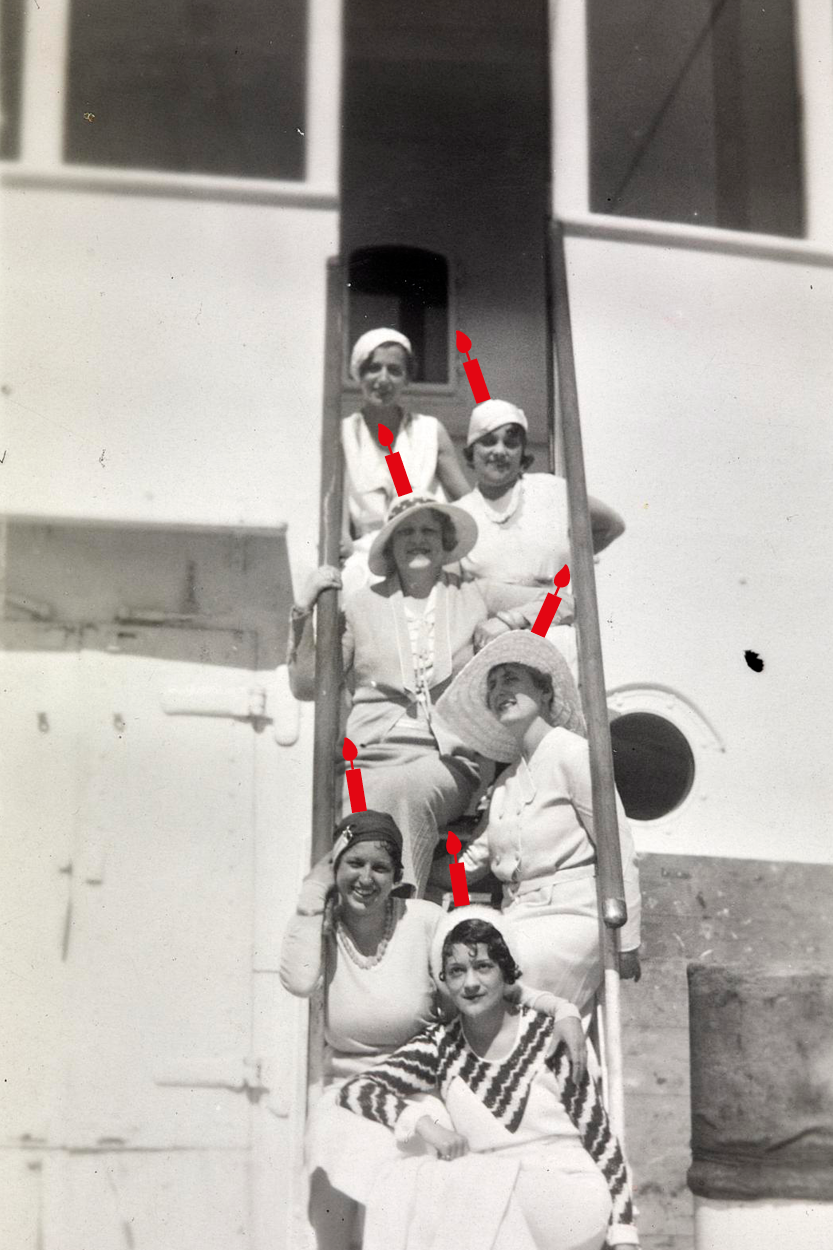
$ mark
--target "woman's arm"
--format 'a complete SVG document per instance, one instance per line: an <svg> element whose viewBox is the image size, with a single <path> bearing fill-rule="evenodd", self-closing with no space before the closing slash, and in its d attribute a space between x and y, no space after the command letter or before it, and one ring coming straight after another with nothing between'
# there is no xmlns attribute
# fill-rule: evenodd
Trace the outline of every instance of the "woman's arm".
<svg viewBox="0 0 833 1250"><path fill-rule="evenodd" d="M477 882L487 875L490 869L490 854L488 838L488 826L467 846L459 860L465 865L467 881L472 882Z"/></svg>
<svg viewBox="0 0 833 1250"><path fill-rule="evenodd" d="M407 1096L432 1091L437 1087L440 1063L439 1040L445 1029L445 1025L433 1025L406 1044L399 1048L386 1060L376 1065L367 1072L345 1083L339 1094L339 1104L349 1110L392 1129L408 1106Z"/></svg>
<svg viewBox="0 0 833 1250"><path fill-rule="evenodd" d="M562 1042L567 1046L573 1068L573 1077L577 1080L583 1075L586 1064L586 1040L578 1009L574 1004L547 991L537 990L518 981L511 986L504 998L529 1008L552 1019L554 1024L552 1039L547 1054L553 1054Z"/></svg>
<svg viewBox="0 0 833 1250"><path fill-rule="evenodd" d="M599 553L625 532L625 523L620 514L597 498L589 495L588 504L590 513L593 547L594 553Z"/></svg>
<svg viewBox="0 0 833 1250"><path fill-rule="evenodd" d="M628 918L620 934L622 956L638 952L640 941L641 899L638 868L632 834L618 793L615 793L620 850ZM570 740L570 750L563 753L563 764L566 770L570 797L579 819L592 842L596 845L592 799L592 787L589 757L589 742L573 734L574 741ZM638 957L623 960L620 975L639 980L639 962Z"/></svg>
<svg viewBox="0 0 833 1250"><path fill-rule="evenodd" d="M287 662L290 687L294 696L301 701L312 701L315 696L315 637L312 614L319 597L324 590L341 588L341 577L338 569L325 565L314 571L307 579L291 611L289 644Z"/></svg>
<svg viewBox="0 0 833 1250"><path fill-rule="evenodd" d="M561 1100L587 1151L599 1168L609 1187L612 1203L607 1244L613 1247L638 1244L629 1174L621 1146L611 1127L597 1081L586 1070L579 1080L575 1078L566 1046L559 1046L554 1055L548 1056L545 1062L555 1078Z"/></svg>
<svg viewBox="0 0 833 1250"><path fill-rule="evenodd" d="M471 488L459 463L456 452L449 434L442 422L438 420L438 442L437 477L449 499L453 501L470 492Z"/></svg>
<svg viewBox="0 0 833 1250"><path fill-rule="evenodd" d="M332 854L328 853L316 864L303 883L296 910L286 929L282 945L279 969L280 980L285 989L297 997L309 997L319 983L323 970L323 945L322 928L328 893L334 886Z"/></svg>

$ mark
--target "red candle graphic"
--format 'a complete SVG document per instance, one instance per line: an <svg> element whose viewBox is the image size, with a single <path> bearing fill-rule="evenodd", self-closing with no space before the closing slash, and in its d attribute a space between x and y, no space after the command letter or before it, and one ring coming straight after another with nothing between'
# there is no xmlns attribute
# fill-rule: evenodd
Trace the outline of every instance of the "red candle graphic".
<svg viewBox="0 0 833 1250"><path fill-rule="evenodd" d="M392 431L383 424L378 423L378 435L380 444L388 447L388 454L385 459L398 495L401 496L412 492L412 488L400 454L391 450L394 437Z"/></svg>
<svg viewBox="0 0 833 1250"><path fill-rule="evenodd" d="M343 743L342 757L349 762L350 766L346 774L352 812L366 811L367 809L361 773L361 769L355 768L353 763L358 753L355 745L349 738L345 737Z"/></svg>
<svg viewBox="0 0 833 1250"><path fill-rule="evenodd" d="M453 898L455 907L462 907L470 904L464 865L453 861L449 867ZM456 857L462 849L462 844L453 832L449 830L446 844L446 848L449 854Z"/></svg>
<svg viewBox="0 0 833 1250"><path fill-rule="evenodd" d="M477 359L471 360L469 354L472 347L471 341L466 334L458 330L456 334L456 343L458 351L466 353L467 359L464 363L464 368L471 387L475 403L479 404L490 399L490 394L484 379L481 368Z"/></svg>
<svg viewBox="0 0 833 1250"><path fill-rule="evenodd" d="M548 593L543 602L531 631L543 637L546 635L562 600L557 594ZM554 581L557 590L565 588L570 581L570 574L569 567L565 564L555 576Z"/></svg>

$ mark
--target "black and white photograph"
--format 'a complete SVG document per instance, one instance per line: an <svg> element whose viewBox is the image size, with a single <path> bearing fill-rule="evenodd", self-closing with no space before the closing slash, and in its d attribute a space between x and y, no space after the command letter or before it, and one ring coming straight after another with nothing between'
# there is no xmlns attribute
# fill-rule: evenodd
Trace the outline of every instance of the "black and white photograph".
<svg viewBox="0 0 833 1250"><path fill-rule="evenodd" d="M833 5L823 0L202 0L0 0L0 1250L828 1250L833 1243L833 791L830 762L832 596L824 566L833 545Z"/></svg>

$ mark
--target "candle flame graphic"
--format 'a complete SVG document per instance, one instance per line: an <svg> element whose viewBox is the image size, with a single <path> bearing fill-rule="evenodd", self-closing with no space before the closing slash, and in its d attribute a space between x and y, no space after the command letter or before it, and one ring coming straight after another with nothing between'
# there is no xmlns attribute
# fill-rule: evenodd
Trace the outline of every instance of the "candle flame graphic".
<svg viewBox="0 0 833 1250"><path fill-rule="evenodd" d="M458 837L455 835L453 831L449 831L446 843L446 848L449 853L455 856L459 853L462 848L462 845Z"/></svg>
<svg viewBox="0 0 833 1250"><path fill-rule="evenodd" d="M556 574L554 578L554 583L557 589L563 589L570 583L570 571L568 565L565 564Z"/></svg>
<svg viewBox="0 0 833 1250"><path fill-rule="evenodd" d="M351 766L358 753L356 745L348 737L344 737L343 744L342 753L344 760L350 762Z"/></svg>
<svg viewBox="0 0 833 1250"><path fill-rule="evenodd" d="M378 423L378 438L381 445L386 446L391 449L394 437L392 432L388 427L381 423Z"/></svg>
<svg viewBox="0 0 833 1250"><path fill-rule="evenodd" d="M471 339L463 332L458 330L456 333L456 342L457 350L461 352L469 353L472 347Z"/></svg>

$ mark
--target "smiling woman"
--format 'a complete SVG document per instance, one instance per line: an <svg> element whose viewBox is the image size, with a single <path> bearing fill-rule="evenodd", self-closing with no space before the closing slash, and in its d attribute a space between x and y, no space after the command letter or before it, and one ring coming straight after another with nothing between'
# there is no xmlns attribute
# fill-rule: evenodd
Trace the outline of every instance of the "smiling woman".
<svg viewBox="0 0 833 1250"><path fill-rule="evenodd" d="M411 494L395 502L369 550L369 569L383 580L344 597L343 665L353 698L346 734L357 744L368 804L393 815L404 835L404 861L408 878L423 892L439 830L444 832L465 810L480 780L477 759L433 712L436 701L479 644L511 628L529 627L541 604L524 590L459 576L444 567L458 562L474 545L478 531L472 517L454 506ZM310 612L322 590L342 584L337 569L325 566L312 575L294 608L289 663L290 681L297 698L310 698L314 690L314 639Z"/></svg>
<svg viewBox="0 0 833 1250"><path fill-rule="evenodd" d="M551 588L556 571L571 561L566 483L563 478L543 473L525 475L533 460L526 450L528 422L524 411L506 400L492 399L473 408L464 456L476 475L476 488L461 498L458 504L478 522L478 542L462 563L471 575L509 584ZM598 553L624 532L624 522L614 510L593 497L589 499L594 552ZM576 643L567 612L561 608L547 637L560 649L577 676Z"/></svg>
<svg viewBox="0 0 833 1250"><path fill-rule="evenodd" d="M338 1106L340 1086L410 1039L435 1018L436 989L431 974L431 951L443 912L433 903L401 897L403 839L395 822L384 812L369 810L348 815L335 827L333 851L320 860L307 877L283 942L280 972L282 984L291 993L305 998L322 985L326 996L324 1093L313 1109L308 1122L306 1154L310 1178L310 1214L319 1250L348 1250L357 1206L376 1190L380 1169L401 1156L392 1136L380 1126L355 1118ZM506 978L517 1001L531 1004L554 1018L553 1038L566 1040L574 1063L584 1067L583 1047L575 1048L582 1032L572 1005L516 984L515 976ZM449 1123L439 1100L426 1097L419 1105L435 1126Z"/></svg>
<svg viewBox="0 0 833 1250"><path fill-rule="evenodd" d="M546 639L533 634L513 632L495 640L470 661L439 702L438 710L467 744L494 759L515 761L493 790L487 826L462 857L471 882L491 870L503 885L503 911L516 929L520 964L535 983L566 997L586 1012L602 979L596 875L597 863L589 752L575 684L559 651ZM617 795L618 826L629 920L622 932L621 976L638 977L640 898L633 840Z"/></svg>
<svg viewBox="0 0 833 1250"><path fill-rule="evenodd" d="M455 499L468 491L468 485L445 427L434 417L408 411L401 402L404 391L414 373L414 359L410 340L396 329L378 328L361 335L351 352L350 373L361 389L362 408L342 421L342 444L345 461L343 548L349 555L344 570L346 590L357 590L368 581L367 554L384 521L386 510L396 495L378 438L378 424L385 424L393 434L393 451L400 453L415 493L439 500Z"/></svg>

